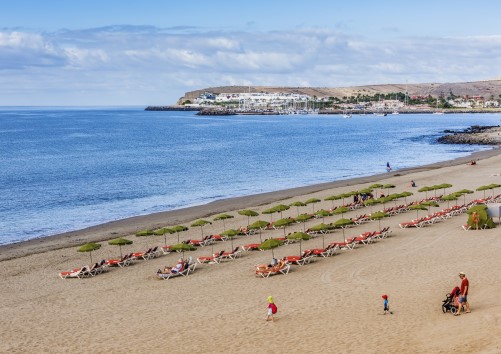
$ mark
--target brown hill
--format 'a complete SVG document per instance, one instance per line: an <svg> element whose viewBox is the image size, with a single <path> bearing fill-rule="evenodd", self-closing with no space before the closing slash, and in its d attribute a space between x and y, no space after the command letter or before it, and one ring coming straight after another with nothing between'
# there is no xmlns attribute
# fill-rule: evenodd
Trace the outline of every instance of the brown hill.
<svg viewBox="0 0 501 354"><path fill-rule="evenodd" d="M430 95L434 97L441 96L449 96L451 93L457 96L482 96L488 99L493 98L498 99L501 94L501 80L489 80L485 81L466 82L456 83L433 83L411 84L388 84L330 88L326 87L282 87L260 86L223 86L206 88L185 93L179 100L178 105L187 100L192 100L200 96L201 93L208 92L217 94L222 93L265 92L282 92L304 94L311 96L324 97L337 97L341 98L345 96L370 95L381 93L387 94L388 93L405 92L407 88L408 96L426 96Z"/></svg>

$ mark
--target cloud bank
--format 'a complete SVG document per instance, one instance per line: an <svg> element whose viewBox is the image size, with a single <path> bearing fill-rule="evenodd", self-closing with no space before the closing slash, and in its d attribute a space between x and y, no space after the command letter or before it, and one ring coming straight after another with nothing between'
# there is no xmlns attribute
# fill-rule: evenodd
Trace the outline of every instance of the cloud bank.
<svg viewBox="0 0 501 354"><path fill-rule="evenodd" d="M148 26L112 26L75 31L65 30L50 33L0 29L0 105L127 105L172 104L186 91L212 86L231 85L309 86L330 87L385 83L454 82L497 78L501 69L501 36L465 37L393 37L376 41L331 30L313 29L300 29L288 31L245 32L241 31L213 31L192 27L160 28Z"/></svg>

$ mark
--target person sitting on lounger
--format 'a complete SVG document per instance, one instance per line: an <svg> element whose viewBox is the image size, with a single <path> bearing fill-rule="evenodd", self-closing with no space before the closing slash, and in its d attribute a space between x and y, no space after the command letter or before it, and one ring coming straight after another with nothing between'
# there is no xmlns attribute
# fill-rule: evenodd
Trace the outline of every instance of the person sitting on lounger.
<svg viewBox="0 0 501 354"><path fill-rule="evenodd" d="M270 264L269 263L268 267L271 268L277 265L278 263L277 259L273 257Z"/></svg>
<svg viewBox="0 0 501 354"><path fill-rule="evenodd" d="M174 267L170 267L166 266L163 271L159 269L157 272L157 274L168 274L173 273L171 274L176 274L180 272L184 269L184 263L182 258L181 257L178 261L178 262Z"/></svg>

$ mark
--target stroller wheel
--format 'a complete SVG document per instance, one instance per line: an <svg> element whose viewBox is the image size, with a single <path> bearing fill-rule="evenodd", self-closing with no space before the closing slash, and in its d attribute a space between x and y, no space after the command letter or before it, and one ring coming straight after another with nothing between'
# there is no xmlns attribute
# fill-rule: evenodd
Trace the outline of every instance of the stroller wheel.
<svg viewBox="0 0 501 354"><path fill-rule="evenodd" d="M442 309L443 313L447 313L448 310L446 306L442 306Z"/></svg>
<svg viewBox="0 0 501 354"><path fill-rule="evenodd" d="M458 309L455 307L451 307L451 309L450 310L453 315L455 315L457 313Z"/></svg>

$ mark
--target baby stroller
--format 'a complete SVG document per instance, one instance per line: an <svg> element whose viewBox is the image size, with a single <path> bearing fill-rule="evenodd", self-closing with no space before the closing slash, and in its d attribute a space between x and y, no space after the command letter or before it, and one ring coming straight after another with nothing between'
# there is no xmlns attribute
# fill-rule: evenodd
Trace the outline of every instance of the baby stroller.
<svg viewBox="0 0 501 354"><path fill-rule="evenodd" d="M446 313L449 311L454 315L458 311L459 303L459 297L460 291L459 287L456 286L449 294L446 294L446 298L443 302L442 307L443 312Z"/></svg>

